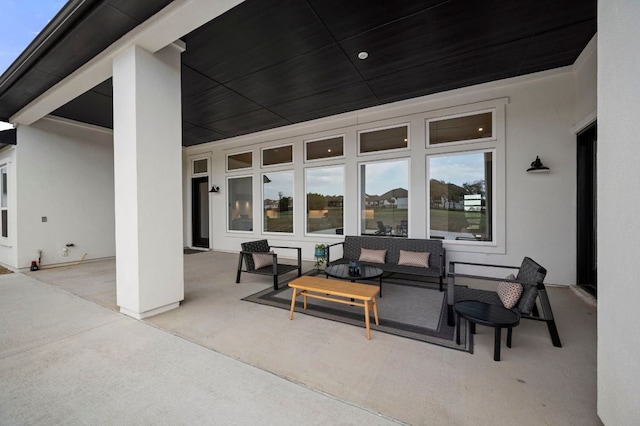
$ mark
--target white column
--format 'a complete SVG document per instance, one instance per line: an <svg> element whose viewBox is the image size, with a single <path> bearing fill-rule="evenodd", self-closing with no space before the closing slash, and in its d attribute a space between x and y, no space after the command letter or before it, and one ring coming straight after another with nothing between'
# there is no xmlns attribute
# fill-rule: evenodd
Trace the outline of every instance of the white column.
<svg viewBox="0 0 640 426"><path fill-rule="evenodd" d="M640 222L637 215L640 210L638 167L640 148L638 141L638 120L640 116L640 58L637 49L640 38L640 3L636 0L600 0L598 4L598 138L597 142L598 251L598 414L605 425L627 425L638 424L640 417L640 335L636 327L640 297L637 260L640 254Z"/></svg>
<svg viewBox="0 0 640 426"><path fill-rule="evenodd" d="M114 155L117 303L123 313L140 319L178 307L184 296L182 215L181 78L180 54L184 51L184 44L175 43L153 54L137 46L130 47L113 60Z"/></svg>

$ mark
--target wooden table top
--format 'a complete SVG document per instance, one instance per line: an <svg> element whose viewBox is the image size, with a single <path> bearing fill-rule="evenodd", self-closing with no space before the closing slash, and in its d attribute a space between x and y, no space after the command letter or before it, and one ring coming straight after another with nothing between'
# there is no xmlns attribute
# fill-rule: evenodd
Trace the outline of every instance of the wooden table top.
<svg viewBox="0 0 640 426"><path fill-rule="evenodd" d="M364 300L369 300L379 293L379 288L373 285L354 283L348 281L336 280L310 276L303 276L288 283L289 287L300 289L305 289L313 291L318 291L333 295L351 298L356 298Z"/></svg>

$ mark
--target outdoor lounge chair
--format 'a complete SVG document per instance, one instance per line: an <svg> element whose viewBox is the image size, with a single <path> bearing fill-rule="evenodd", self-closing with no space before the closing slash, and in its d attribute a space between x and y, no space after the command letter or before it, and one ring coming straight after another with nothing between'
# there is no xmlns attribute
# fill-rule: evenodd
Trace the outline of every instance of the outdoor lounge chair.
<svg viewBox="0 0 640 426"><path fill-rule="evenodd" d="M450 262L447 291L448 305L448 325L454 325L453 308L455 302L466 300L475 300L504 307L496 291L477 289L454 285L456 277L464 277L488 281L509 282L517 282L523 286L523 292L515 306L511 309L522 318L546 322L553 345L561 348L561 343L544 283L543 282L547 272L546 269L528 257L525 257L520 267L463 262ZM518 271L515 280L457 273L455 271L456 265L466 265L475 268L479 267L512 269ZM536 302L539 298L542 315L540 315Z"/></svg>
<svg viewBox="0 0 640 426"><path fill-rule="evenodd" d="M301 276L301 248L294 247L274 246L270 246L267 240L259 240L241 244L242 250L239 255L236 283L240 282L242 272L273 276L273 282L274 290L278 290L278 277L286 273L297 270L298 272L297 277ZM278 263L278 255L272 251L273 248L297 250L297 265L290 264ZM243 260L246 269L243 269Z"/></svg>

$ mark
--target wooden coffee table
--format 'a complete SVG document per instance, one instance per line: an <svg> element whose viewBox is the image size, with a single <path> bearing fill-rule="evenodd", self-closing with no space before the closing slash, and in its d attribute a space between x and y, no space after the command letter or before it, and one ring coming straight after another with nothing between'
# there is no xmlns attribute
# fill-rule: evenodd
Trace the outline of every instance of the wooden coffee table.
<svg viewBox="0 0 640 426"><path fill-rule="evenodd" d="M364 308L366 335L367 339L370 339L370 311L373 310L376 325L379 325L377 306L375 297L380 290L373 285L355 283L309 276L303 276L294 280L288 284L293 290L290 314L290 320L293 319L296 298L303 295L303 308L307 309L307 298L309 297L333 302L355 306L360 306Z"/></svg>

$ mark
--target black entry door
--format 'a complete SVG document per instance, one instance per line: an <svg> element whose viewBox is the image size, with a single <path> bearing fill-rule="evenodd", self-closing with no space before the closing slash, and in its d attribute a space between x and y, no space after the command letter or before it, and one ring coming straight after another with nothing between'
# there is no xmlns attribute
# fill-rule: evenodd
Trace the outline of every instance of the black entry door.
<svg viewBox="0 0 640 426"><path fill-rule="evenodd" d="M597 183L596 179L597 137L597 127L595 123L577 135L577 275L578 285L597 297Z"/></svg>
<svg viewBox="0 0 640 426"><path fill-rule="evenodd" d="M192 178L192 245L196 247L209 248L209 202L208 181L208 177Z"/></svg>

